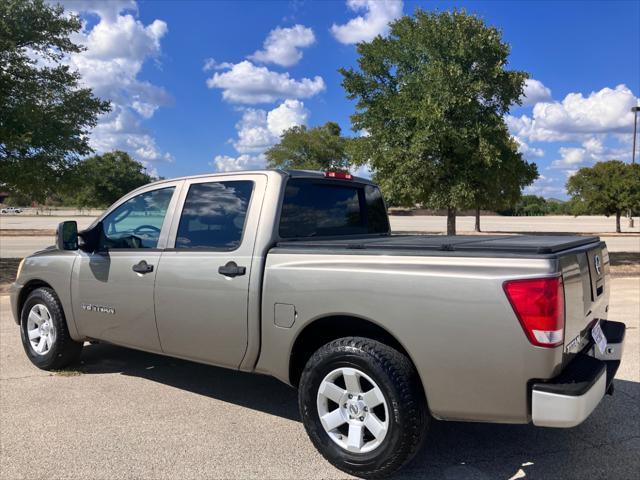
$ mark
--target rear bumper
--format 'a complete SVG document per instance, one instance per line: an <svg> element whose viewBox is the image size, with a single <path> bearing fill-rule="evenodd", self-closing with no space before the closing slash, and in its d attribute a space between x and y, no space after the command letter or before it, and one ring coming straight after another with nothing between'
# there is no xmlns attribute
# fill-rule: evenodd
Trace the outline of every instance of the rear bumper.
<svg viewBox="0 0 640 480"><path fill-rule="evenodd" d="M535 382L532 386L531 403L533 424L539 426L565 428L576 426L584 421L592 412L606 393L612 393L613 389L612 382L620 364L623 350L625 331L625 326L622 322L601 321L601 326L607 339L607 348L602 355L595 344L588 346L586 350L576 356L557 377L543 382Z"/></svg>

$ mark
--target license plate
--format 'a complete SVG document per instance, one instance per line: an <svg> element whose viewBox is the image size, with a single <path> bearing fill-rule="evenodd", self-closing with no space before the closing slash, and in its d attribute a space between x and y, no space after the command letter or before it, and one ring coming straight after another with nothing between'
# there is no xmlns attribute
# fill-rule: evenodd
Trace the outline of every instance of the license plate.
<svg viewBox="0 0 640 480"><path fill-rule="evenodd" d="M594 326L591 331L591 335L599 350L600 354L604 354L607 346L607 340L603 332L599 320Z"/></svg>

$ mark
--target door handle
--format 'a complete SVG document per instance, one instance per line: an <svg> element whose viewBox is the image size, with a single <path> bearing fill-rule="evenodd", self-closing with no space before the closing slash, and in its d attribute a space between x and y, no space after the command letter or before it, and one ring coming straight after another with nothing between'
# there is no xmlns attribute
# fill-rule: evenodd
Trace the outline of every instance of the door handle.
<svg viewBox="0 0 640 480"><path fill-rule="evenodd" d="M153 265L149 264L144 260L141 260L140 262L132 266L132 270L137 273L144 274L149 273L153 271L154 267Z"/></svg>
<svg viewBox="0 0 640 480"><path fill-rule="evenodd" d="M246 267L242 266L238 266L235 262L231 261L225 265L218 268L218 273L228 277L232 277L245 275L246 271Z"/></svg>

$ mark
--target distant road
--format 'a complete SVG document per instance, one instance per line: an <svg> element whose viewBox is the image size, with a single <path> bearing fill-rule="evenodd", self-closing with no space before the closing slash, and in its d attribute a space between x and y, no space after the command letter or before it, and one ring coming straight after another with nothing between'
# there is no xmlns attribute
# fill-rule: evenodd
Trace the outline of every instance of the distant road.
<svg viewBox="0 0 640 480"><path fill-rule="evenodd" d="M607 242L610 251L621 252L640 252L640 219L635 219L635 228L627 229L627 220L623 218L623 231L636 234L630 236L615 234L615 219L602 216L586 216L576 217L566 216L520 217L485 216L480 220L484 233L590 233L598 235ZM55 230L58 223L64 220L76 220L80 229L87 228L95 218L84 216L68 217L7 215L0 217L0 256L4 258L22 257L53 244L54 240L51 235L37 236L2 236L2 230L22 229L29 230ZM443 233L446 228L446 218L442 216L391 216L392 230L397 233L403 232L426 233ZM473 231L474 217L458 217L457 224L459 233L469 233Z"/></svg>
<svg viewBox="0 0 640 480"><path fill-rule="evenodd" d="M63 221L70 220L75 220L78 224L79 229L87 228L93 221L97 217L87 216L24 216L20 214L14 215L0 215L0 229L26 229L49 230L55 230L58 224Z"/></svg>
<svg viewBox="0 0 640 480"><path fill-rule="evenodd" d="M577 217L565 216L507 217L503 216L484 216L480 218L483 232L511 232L515 233L528 232L615 233L615 218L602 216L581 216ZM87 228L95 217L88 216L45 216L27 216L19 215L0 215L0 229L35 229L54 230L61 221L68 220L76 220L80 229ZM446 216L398 216L394 215L390 217L393 231L409 231L435 233L441 233L446 231ZM472 232L474 228L474 216L461 216L456 218L459 233ZM640 233L640 218L635 217L635 227L631 229L627 227L627 218L622 219L622 231Z"/></svg>
<svg viewBox="0 0 640 480"><path fill-rule="evenodd" d="M564 233L615 233L615 218L602 216L539 216L531 217L481 216L481 227L484 232L537 233L547 232ZM408 231L438 233L446 231L446 216L397 216L390 216L392 231ZM474 228L475 217L470 216L459 216L456 221L459 233L472 232ZM628 219L622 218L622 231L640 233L640 218L634 217L635 226L631 229L627 227Z"/></svg>

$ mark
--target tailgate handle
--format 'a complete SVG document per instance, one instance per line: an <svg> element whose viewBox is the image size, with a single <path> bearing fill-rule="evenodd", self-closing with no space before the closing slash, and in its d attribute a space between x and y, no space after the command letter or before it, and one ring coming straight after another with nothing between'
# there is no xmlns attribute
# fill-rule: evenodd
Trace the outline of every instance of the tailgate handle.
<svg viewBox="0 0 640 480"><path fill-rule="evenodd" d="M228 277L232 277L245 275L246 271L246 267L242 266L238 266L235 262L231 261L225 265L218 268L218 273Z"/></svg>

